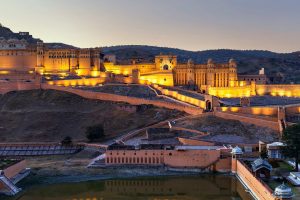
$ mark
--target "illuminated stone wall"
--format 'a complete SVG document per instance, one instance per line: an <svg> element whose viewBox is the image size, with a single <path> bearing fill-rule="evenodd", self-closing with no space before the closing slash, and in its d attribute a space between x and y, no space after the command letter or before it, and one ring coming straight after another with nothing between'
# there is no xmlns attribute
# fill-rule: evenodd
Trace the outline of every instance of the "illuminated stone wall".
<svg viewBox="0 0 300 200"><path fill-rule="evenodd" d="M236 113L248 114L255 115L268 116L272 117L277 118L278 112L278 107L276 106L265 106L247 107L234 107L230 106L232 107L224 107L214 108L218 111Z"/></svg>
<svg viewBox="0 0 300 200"><path fill-rule="evenodd" d="M203 111L201 108L193 107L188 105L184 105L177 103L170 102L159 100L153 100L140 98L125 96L113 94L97 92L90 91L79 89L68 87L64 87L42 83L41 86L42 89L50 89L68 92L78 95L85 98L92 99L107 101L120 102L125 102L134 105L142 105L144 104L149 105L153 105L158 107L162 107L170 109L173 109L188 113L192 115L198 115L203 113Z"/></svg>
<svg viewBox="0 0 300 200"><path fill-rule="evenodd" d="M208 87L208 94L219 97L224 98L244 97L250 97L251 95L251 87L249 84L248 86L228 87Z"/></svg>
<svg viewBox="0 0 300 200"><path fill-rule="evenodd" d="M141 74L140 77L141 80L146 80L152 83L167 86L174 86L173 75L171 71L166 72L162 71L157 71L155 72L145 74Z"/></svg>
<svg viewBox="0 0 300 200"><path fill-rule="evenodd" d="M278 96L295 97L300 97L300 84L284 84L286 85L280 84L282 85L256 85L256 91L257 95L267 95Z"/></svg>
<svg viewBox="0 0 300 200"><path fill-rule="evenodd" d="M223 98L245 97L248 97L257 95L261 96L266 95L276 96L295 97L300 97L300 85L295 84L277 85L260 85L253 83L250 85L239 86L233 87L208 87L208 92L210 95L217 96Z"/></svg>
<svg viewBox="0 0 300 200"><path fill-rule="evenodd" d="M177 91L175 91L163 88L156 84L154 84L153 87L160 91L163 95L169 96L173 98L190 104L201 108L204 109L206 108L206 104L205 101L202 101L198 99L184 95L181 94Z"/></svg>
<svg viewBox="0 0 300 200"><path fill-rule="evenodd" d="M49 48L41 42L39 42L35 45L27 45L21 48L17 45L12 45L15 47L6 49L4 48L0 48L0 73L9 72L24 72L35 71L38 73L43 74L47 73L51 74L62 73L76 73L81 76L97 76L100 71L101 60L100 59L100 49L98 48L78 49L80 48Z"/></svg>
<svg viewBox="0 0 300 200"><path fill-rule="evenodd" d="M36 50L34 49L28 49L26 50L23 49L19 50L0 50L0 71L20 71L27 72L35 69L36 63Z"/></svg>
<svg viewBox="0 0 300 200"><path fill-rule="evenodd" d="M141 72L139 73L149 73L157 70L154 63L150 63L134 64L128 64L124 65L120 64L115 64L111 62L107 62L105 63L104 62L104 66L106 70L106 71L113 72L114 74L131 75L132 75L132 70L137 69Z"/></svg>

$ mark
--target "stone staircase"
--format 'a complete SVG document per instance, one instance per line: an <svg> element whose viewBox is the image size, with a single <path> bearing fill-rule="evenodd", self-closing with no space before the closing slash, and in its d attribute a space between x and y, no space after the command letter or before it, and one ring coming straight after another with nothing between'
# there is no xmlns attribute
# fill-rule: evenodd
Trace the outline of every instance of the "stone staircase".
<svg viewBox="0 0 300 200"><path fill-rule="evenodd" d="M104 153L100 155L95 158L88 164L87 168L101 168L105 167L105 153Z"/></svg>
<svg viewBox="0 0 300 200"><path fill-rule="evenodd" d="M22 190L20 189L22 188L19 188L8 178L3 174L1 175L0 176L0 182L1 182L5 185L8 190L9 191L4 193L7 195L15 195Z"/></svg>

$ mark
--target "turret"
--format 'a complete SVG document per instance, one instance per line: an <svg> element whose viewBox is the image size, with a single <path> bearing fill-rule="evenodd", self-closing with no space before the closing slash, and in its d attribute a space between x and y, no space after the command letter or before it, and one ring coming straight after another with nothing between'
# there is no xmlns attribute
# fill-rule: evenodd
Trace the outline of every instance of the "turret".
<svg viewBox="0 0 300 200"><path fill-rule="evenodd" d="M44 46L43 42L37 42L37 67L43 67L44 65Z"/></svg>
<svg viewBox="0 0 300 200"><path fill-rule="evenodd" d="M293 195L293 193L290 187L286 186L283 182L282 184L275 188L274 195L277 198L275 199L281 200L285 200L292 199Z"/></svg>
<svg viewBox="0 0 300 200"><path fill-rule="evenodd" d="M238 79L237 76L237 64L235 60L234 59L230 59L229 62L229 86L232 87L236 86L237 84Z"/></svg>
<svg viewBox="0 0 300 200"><path fill-rule="evenodd" d="M207 85L210 86L214 87L215 85L215 77L214 64L213 60L210 58L209 60L208 58L207 65Z"/></svg>
<svg viewBox="0 0 300 200"><path fill-rule="evenodd" d="M237 159L241 157L243 154L243 152L241 148L237 146L233 148L231 152L232 156L231 165L231 169L232 173L236 173L237 169Z"/></svg>
<svg viewBox="0 0 300 200"><path fill-rule="evenodd" d="M195 73L194 64L192 60L193 59L189 59L187 63L187 81L189 85L194 85L195 83Z"/></svg>

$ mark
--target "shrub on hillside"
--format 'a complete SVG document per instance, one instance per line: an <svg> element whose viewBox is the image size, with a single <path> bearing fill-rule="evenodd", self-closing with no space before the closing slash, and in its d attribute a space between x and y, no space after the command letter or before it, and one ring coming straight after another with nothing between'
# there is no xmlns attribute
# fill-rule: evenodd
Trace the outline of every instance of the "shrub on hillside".
<svg viewBox="0 0 300 200"><path fill-rule="evenodd" d="M98 124L96 125L90 126L86 128L86 133L85 131L87 139L91 142L98 141L104 138L105 137L103 125L102 124Z"/></svg>

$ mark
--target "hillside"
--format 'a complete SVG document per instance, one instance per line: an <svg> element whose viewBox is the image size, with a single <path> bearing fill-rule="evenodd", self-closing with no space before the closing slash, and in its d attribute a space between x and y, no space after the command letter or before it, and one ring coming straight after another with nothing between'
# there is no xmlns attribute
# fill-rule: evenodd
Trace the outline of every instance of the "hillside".
<svg viewBox="0 0 300 200"><path fill-rule="evenodd" d="M190 51L172 48L150 46L131 45L121 46L103 47L103 54L115 54L119 62L129 63L132 58L138 58L144 62L154 62L154 55L165 54L169 54L178 55L178 62L187 62L187 60L191 58L196 63L206 63L209 58L211 58L216 62L228 62L229 58L234 58L238 63L238 73L243 74L257 74L260 68L264 67L267 74L276 83L282 82L287 83L293 82L300 83L300 52L287 53L286 54L260 50L237 50L221 49L217 50L195 51Z"/></svg>
<svg viewBox="0 0 300 200"><path fill-rule="evenodd" d="M85 141L85 133L86 127L98 124L103 124L108 139L119 134L163 120L176 117L183 114L179 112L151 106L145 106L136 112L130 112L119 109L119 105L124 105L124 103L117 103L91 100L85 99L77 95L51 90L35 90L31 91L10 92L0 97L0 142L16 142L21 141L26 142L45 141L60 141L66 136L71 136L74 140Z"/></svg>
<svg viewBox="0 0 300 200"><path fill-rule="evenodd" d="M35 44L39 41L41 41L40 39L34 38L30 35L20 35L19 33L15 33L8 28L3 26L0 23L0 38L3 37L1 38L8 39L20 39L18 40L24 39L30 44Z"/></svg>

